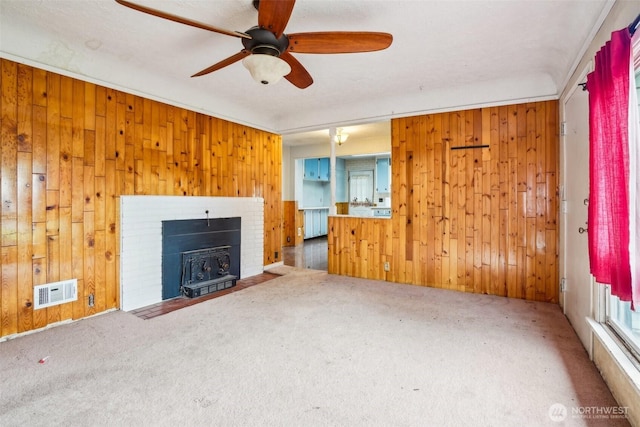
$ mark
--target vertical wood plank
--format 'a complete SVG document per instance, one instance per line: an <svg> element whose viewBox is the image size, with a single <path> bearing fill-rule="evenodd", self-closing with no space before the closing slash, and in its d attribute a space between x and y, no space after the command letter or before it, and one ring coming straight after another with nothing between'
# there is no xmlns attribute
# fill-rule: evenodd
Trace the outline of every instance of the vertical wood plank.
<svg viewBox="0 0 640 427"><path fill-rule="evenodd" d="M70 207L72 202L72 194L73 190L72 183L72 161L73 128L73 121L69 118L61 118L60 123L60 149L59 172L59 207Z"/></svg>
<svg viewBox="0 0 640 427"><path fill-rule="evenodd" d="M105 238L105 283L106 287L105 294L105 300L106 308L117 308L119 299L118 294L119 291L117 255L119 251L118 247L119 237L118 231L119 211L119 199L117 192L115 177L115 161L106 161L106 169L113 172L108 173L105 179L104 224L106 233Z"/></svg>
<svg viewBox="0 0 640 427"><path fill-rule="evenodd" d="M86 301L84 297L85 296L84 277L84 261L85 257L84 232L84 226L83 222L72 222L71 226L72 234L71 238L72 238L71 244L73 256L72 269L72 276L78 279L78 287L77 289L78 299L72 303L73 318L78 319L85 316Z"/></svg>
<svg viewBox="0 0 640 427"><path fill-rule="evenodd" d="M33 75L32 68L18 63L17 71L17 151L32 153L33 149L32 134L33 136Z"/></svg>
<svg viewBox="0 0 640 427"><path fill-rule="evenodd" d="M17 245L17 164L17 117L18 113L17 90L17 64L4 60L0 60L0 142L0 199L0 246L4 247Z"/></svg>
<svg viewBox="0 0 640 427"><path fill-rule="evenodd" d="M94 211L85 211L83 224L84 240L83 278L84 282L84 293L77 296L81 304L86 304L86 303L91 295L95 298L96 292L95 271L95 259L96 243L95 230ZM95 314L96 310L95 306L93 307L87 307L85 310L85 315L90 314Z"/></svg>
<svg viewBox="0 0 640 427"><path fill-rule="evenodd" d="M2 246L0 249L0 284L1 288L0 311L1 317L0 330L3 335L8 335L18 333L18 290L16 286L18 275L17 267L18 261L17 246Z"/></svg>
<svg viewBox="0 0 640 427"><path fill-rule="evenodd" d="M72 251L72 222L71 207L60 207L60 225L58 238L59 246L59 270L60 280L64 280L74 278L73 273L73 259L74 255ZM60 306L60 316L61 320L73 318L73 305L68 303Z"/></svg>
<svg viewBox="0 0 640 427"><path fill-rule="evenodd" d="M17 226L16 275L18 314L18 332L27 331L33 329L33 302L32 257L33 253L32 236L32 154L28 152L18 152L17 165L17 187L18 191L17 204L17 212L18 222Z"/></svg>
<svg viewBox="0 0 640 427"><path fill-rule="evenodd" d="M79 80L73 80L73 91L72 132L71 157L82 157L84 152L85 106L85 100L86 96L85 91L85 83Z"/></svg>
<svg viewBox="0 0 640 427"><path fill-rule="evenodd" d="M58 190L60 187L59 181L60 177L60 96L61 98L60 76L50 73L47 76L47 92L48 104L47 102L46 154L47 190Z"/></svg>
<svg viewBox="0 0 640 427"><path fill-rule="evenodd" d="M32 127L33 131L32 142L32 155L33 153L32 169L34 173L42 174L46 174L47 170L46 169L46 130L47 126L46 111L46 107L34 105L32 111Z"/></svg>

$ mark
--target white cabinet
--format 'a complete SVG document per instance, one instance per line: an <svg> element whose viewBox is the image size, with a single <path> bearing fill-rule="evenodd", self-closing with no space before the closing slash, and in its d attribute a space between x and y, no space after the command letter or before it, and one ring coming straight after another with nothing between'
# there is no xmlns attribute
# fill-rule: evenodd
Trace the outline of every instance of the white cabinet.
<svg viewBox="0 0 640 427"><path fill-rule="evenodd" d="M312 237L313 233L313 223L312 210L305 210L304 213L304 238L307 239Z"/></svg>
<svg viewBox="0 0 640 427"><path fill-rule="evenodd" d="M313 223L313 237L320 236L321 234L321 218L320 211L318 210L314 210L312 211Z"/></svg>
<svg viewBox="0 0 640 427"><path fill-rule="evenodd" d="M355 206L351 205L349 208L349 215L353 216L364 217L368 217L373 216L373 211L371 207L369 206Z"/></svg>
<svg viewBox="0 0 640 427"><path fill-rule="evenodd" d="M305 231L304 236L305 239L316 237L328 234L328 216L329 208L318 208L314 209L304 209L304 227Z"/></svg>
<svg viewBox="0 0 640 427"><path fill-rule="evenodd" d="M380 158L376 159L376 193L390 193L390 158L386 157L387 158Z"/></svg>
<svg viewBox="0 0 640 427"><path fill-rule="evenodd" d="M326 210L320 210L320 235L327 235L328 233L328 209Z"/></svg>
<svg viewBox="0 0 640 427"><path fill-rule="evenodd" d="M376 217L390 217L391 215L391 209L389 208L374 208L373 210L372 208L373 216Z"/></svg>

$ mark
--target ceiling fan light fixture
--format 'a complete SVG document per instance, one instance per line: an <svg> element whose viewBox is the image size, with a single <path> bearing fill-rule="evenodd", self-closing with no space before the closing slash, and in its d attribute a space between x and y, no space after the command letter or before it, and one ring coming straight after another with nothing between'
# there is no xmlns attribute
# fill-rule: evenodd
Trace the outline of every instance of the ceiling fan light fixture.
<svg viewBox="0 0 640 427"><path fill-rule="evenodd" d="M248 69L253 79L258 82L264 84L275 84L283 77L291 72L291 68L289 64L278 57L267 54L257 54L255 53L244 58L242 62L244 66Z"/></svg>
<svg viewBox="0 0 640 427"><path fill-rule="evenodd" d="M309 32L285 35L285 29L293 11L295 0L253 0L253 5L258 11L258 24L244 32L229 30L179 16L138 4L129 0L116 0L117 3L134 10L174 22L241 39L243 47L241 51L198 72L190 77L198 77L208 74L235 63L242 59L245 67L250 71L254 79L263 84L274 84L284 76L295 86L303 90L313 84L313 79L305 67L290 53L332 54L345 53L370 52L386 49L391 45L393 39L392 34L377 32L341 31ZM286 62L278 58L285 53Z"/></svg>

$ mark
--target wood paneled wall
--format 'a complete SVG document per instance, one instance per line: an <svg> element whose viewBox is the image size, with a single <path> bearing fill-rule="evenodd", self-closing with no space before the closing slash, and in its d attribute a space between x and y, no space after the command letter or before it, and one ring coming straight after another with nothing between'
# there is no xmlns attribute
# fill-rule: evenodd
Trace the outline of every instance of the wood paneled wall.
<svg viewBox="0 0 640 427"><path fill-rule="evenodd" d="M298 201L283 201L283 225L282 230L283 234L282 243L283 247L291 247L299 245L304 242L304 212L298 209ZM298 230L300 230L300 234L298 234Z"/></svg>
<svg viewBox="0 0 640 427"><path fill-rule="evenodd" d="M263 197L265 201L264 265L279 261L274 255L281 252L282 227L281 179L282 137L265 132L6 60L0 60L0 230L0 337L37 328L66 319L79 318L119 306L119 195L161 195ZM79 297L77 302L33 311L33 286L70 278L78 278ZM88 307L89 294L95 295L95 306Z"/></svg>
<svg viewBox="0 0 640 427"><path fill-rule="evenodd" d="M549 101L403 118L392 120L392 218L388 219L331 217L329 227L329 272L361 277L533 300L558 302L558 101ZM389 262L389 273L384 270L384 262Z"/></svg>

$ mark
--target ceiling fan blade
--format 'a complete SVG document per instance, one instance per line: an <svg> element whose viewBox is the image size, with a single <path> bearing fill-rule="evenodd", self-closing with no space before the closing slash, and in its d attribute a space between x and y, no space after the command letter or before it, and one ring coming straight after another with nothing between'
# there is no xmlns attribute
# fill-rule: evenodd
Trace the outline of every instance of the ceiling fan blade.
<svg viewBox="0 0 640 427"><path fill-rule="evenodd" d="M267 29L274 33L276 38L278 38L282 35L291 15L293 8L295 4L295 0L259 0L258 19L258 25L262 28Z"/></svg>
<svg viewBox="0 0 640 427"><path fill-rule="evenodd" d="M284 76L287 80L295 86L301 89L307 88L313 83L313 79L311 76L301 63L288 52L286 51L279 57L290 65L291 71L288 75Z"/></svg>
<svg viewBox="0 0 640 427"><path fill-rule="evenodd" d="M391 45L393 38L391 34L379 32L307 32L287 35L289 42L288 50L295 53L329 54L338 53L349 53L368 52L382 50L387 48Z"/></svg>
<svg viewBox="0 0 640 427"><path fill-rule="evenodd" d="M221 34L242 38L246 38L251 39L251 36L242 32L226 30L203 23L178 16L158 10L137 4L124 0L115 0L117 3L135 10L172 21L183 24Z"/></svg>
<svg viewBox="0 0 640 427"><path fill-rule="evenodd" d="M192 77L197 77L205 75L218 70L234 63L251 54L248 51L243 49L242 51L215 64L191 76Z"/></svg>

